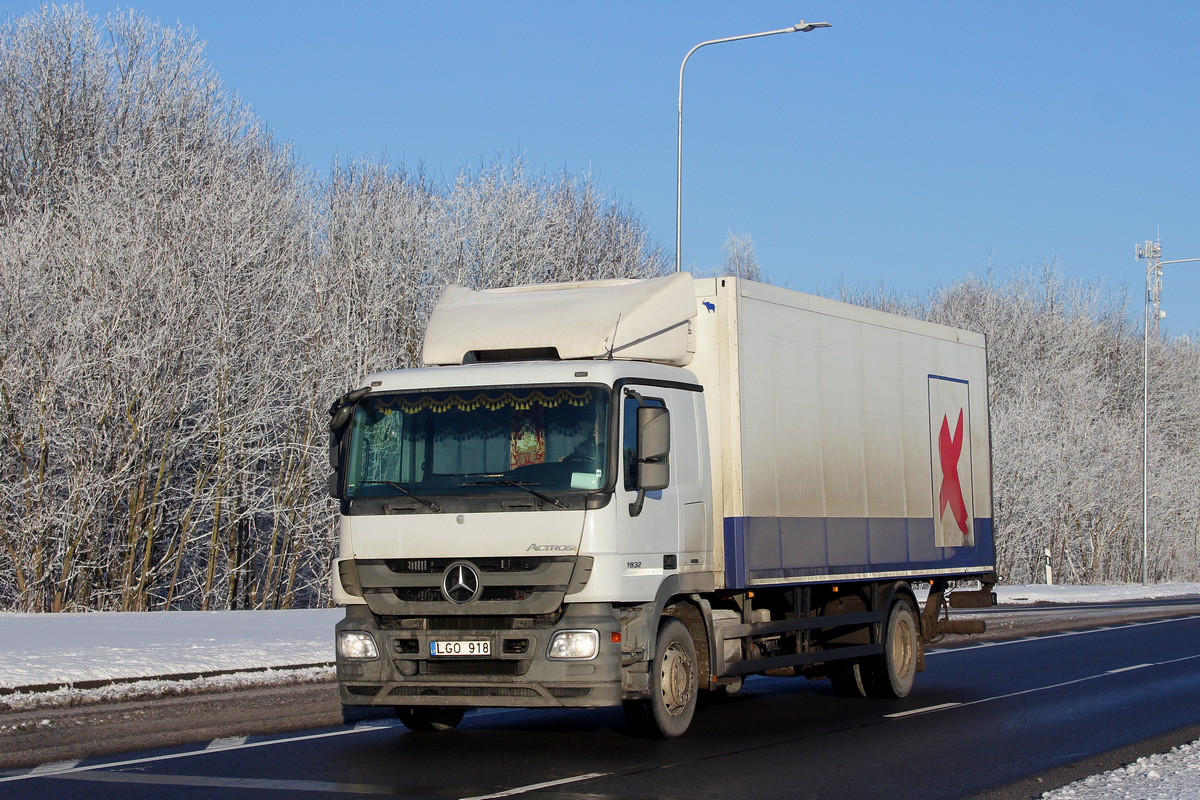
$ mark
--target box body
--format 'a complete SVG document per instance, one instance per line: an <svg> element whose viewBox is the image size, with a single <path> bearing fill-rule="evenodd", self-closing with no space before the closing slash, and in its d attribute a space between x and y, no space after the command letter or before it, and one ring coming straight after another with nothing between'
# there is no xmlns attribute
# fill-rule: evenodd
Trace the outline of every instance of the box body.
<svg viewBox="0 0 1200 800"><path fill-rule="evenodd" d="M696 281L695 354L688 367L704 386L714 473L714 562L725 589L765 585L911 577L961 576L994 570L986 353L984 336L747 281L724 278Z"/></svg>

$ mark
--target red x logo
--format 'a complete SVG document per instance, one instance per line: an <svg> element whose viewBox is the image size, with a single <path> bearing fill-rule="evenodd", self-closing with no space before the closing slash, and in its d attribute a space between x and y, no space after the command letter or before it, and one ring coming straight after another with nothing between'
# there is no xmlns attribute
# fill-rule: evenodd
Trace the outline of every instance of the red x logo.
<svg viewBox="0 0 1200 800"><path fill-rule="evenodd" d="M938 439L938 447L943 476L939 496L939 519L944 513L948 505L951 509L962 535L968 536L967 520L968 516L959 477L958 464L963 444L963 432L964 422L963 411L961 408L953 438L949 432L948 416L944 416Z"/></svg>

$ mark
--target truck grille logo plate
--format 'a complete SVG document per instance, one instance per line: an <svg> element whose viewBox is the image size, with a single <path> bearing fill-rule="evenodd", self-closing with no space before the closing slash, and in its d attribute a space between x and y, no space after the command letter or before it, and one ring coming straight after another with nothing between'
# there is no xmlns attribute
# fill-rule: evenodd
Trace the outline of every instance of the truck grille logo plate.
<svg viewBox="0 0 1200 800"><path fill-rule="evenodd" d="M464 604L477 599L481 588L479 576L473 567L466 562L455 562L448 567L444 573L442 581L442 592L446 599L455 604Z"/></svg>

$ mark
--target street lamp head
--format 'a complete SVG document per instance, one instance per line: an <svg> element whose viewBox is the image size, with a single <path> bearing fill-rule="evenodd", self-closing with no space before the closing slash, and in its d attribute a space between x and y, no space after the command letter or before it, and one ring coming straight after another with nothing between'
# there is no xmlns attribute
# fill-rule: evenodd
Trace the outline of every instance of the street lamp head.
<svg viewBox="0 0 1200 800"><path fill-rule="evenodd" d="M802 20L793 26L792 27L792 32L809 32L818 28L827 28L832 27L830 23L824 22L807 23Z"/></svg>

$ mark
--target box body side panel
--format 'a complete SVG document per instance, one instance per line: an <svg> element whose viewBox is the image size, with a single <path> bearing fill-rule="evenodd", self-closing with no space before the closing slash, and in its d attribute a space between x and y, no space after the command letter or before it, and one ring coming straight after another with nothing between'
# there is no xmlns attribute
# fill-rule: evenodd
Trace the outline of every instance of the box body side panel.
<svg viewBox="0 0 1200 800"><path fill-rule="evenodd" d="M716 308L732 330L724 339L730 343L716 372L723 398L720 467L733 473L723 476L719 537L726 588L819 581L973 574L994 569L986 360L982 337L757 284L729 280L734 291L717 295L737 308Z"/></svg>

